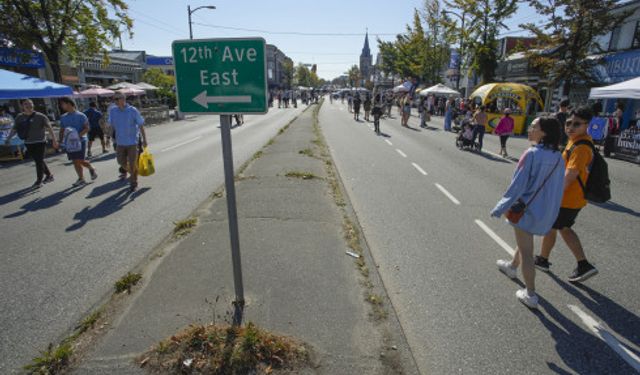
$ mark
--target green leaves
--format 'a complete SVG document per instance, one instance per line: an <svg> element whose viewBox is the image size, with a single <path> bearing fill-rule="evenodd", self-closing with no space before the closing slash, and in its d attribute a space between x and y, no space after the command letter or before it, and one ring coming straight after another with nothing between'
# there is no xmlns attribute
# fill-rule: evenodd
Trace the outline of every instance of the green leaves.
<svg viewBox="0 0 640 375"><path fill-rule="evenodd" d="M619 0L529 0L529 4L546 18L545 22L538 25L531 23L520 25L524 29L531 31L538 39L537 48L529 51L527 55L532 65L541 70L544 76L549 77L551 84L557 84L564 81L564 95L568 95L572 84L579 81L587 83L594 83L593 67L599 63L598 59L588 58L592 54L604 52L602 48L597 42L597 36L606 34L622 23L631 13L621 12L616 14L609 11L619 4Z"/></svg>
<svg viewBox="0 0 640 375"><path fill-rule="evenodd" d="M378 39L378 46L382 59L381 70L387 74L395 74L404 77L415 77L421 81L434 82L439 81L439 72L446 63L449 57L448 41L440 8L440 0L426 0L422 16L418 10L414 10L413 24L406 26L406 32L397 36L395 41L389 42Z"/></svg>
<svg viewBox="0 0 640 375"><path fill-rule="evenodd" d="M128 6L124 0L42 0L38 1L24 0L5 0L0 3L0 35L5 35L16 45L23 48L36 48L42 50L52 67L55 81L61 82L60 61L63 55L73 61L102 52L106 54L106 48L113 45L114 41L126 31L131 37L133 22L127 15Z"/></svg>

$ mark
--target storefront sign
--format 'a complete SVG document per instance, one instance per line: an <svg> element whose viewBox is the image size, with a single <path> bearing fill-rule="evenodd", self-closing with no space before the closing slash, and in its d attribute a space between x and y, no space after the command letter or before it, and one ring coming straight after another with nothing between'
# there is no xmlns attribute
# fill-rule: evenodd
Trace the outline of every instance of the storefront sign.
<svg viewBox="0 0 640 375"><path fill-rule="evenodd" d="M595 67L594 72L597 79L603 83L616 83L631 79L640 76L640 50L633 50L624 52L616 53L605 57L602 64Z"/></svg>
<svg viewBox="0 0 640 375"><path fill-rule="evenodd" d="M44 68L45 66L44 58L42 54L34 51L10 48L0 48L0 66L24 67L29 68Z"/></svg>
<svg viewBox="0 0 640 375"><path fill-rule="evenodd" d="M163 57L153 56L147 56L146 60L146 64L148 65L157 66L173 66L174 64L173 57L167 56Z"/></svg>
<svg viewBox="0 0 640 375"><path fill-rule="evenodd" d="M616 145L615 153L630 157L638 158L640 155L640 129L628 129L621 132L618 138Z"/></svg>

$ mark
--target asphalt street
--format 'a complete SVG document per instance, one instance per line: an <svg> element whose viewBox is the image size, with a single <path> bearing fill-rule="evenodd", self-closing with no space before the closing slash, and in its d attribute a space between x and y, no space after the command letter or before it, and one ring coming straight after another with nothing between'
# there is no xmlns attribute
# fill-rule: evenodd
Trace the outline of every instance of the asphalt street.
<svg viewBox="0 0 640 375"><path fill-rule="evenodd" d="M83 188L70 187L76 178L73 168L62 153L46 159L55 176L55 181L34 192L28 189L35 180L34 162L0 164L0 216L3 220L0 235L0 327L0 374L12 373L27 363L50 343L62 339L84 315L94 308L113 291L113 283L141 262L153 248L171 233L175 222L185 218L224 182L219 120L217 116L199 116L146 129L150 147L156 162L156 175L139 178L139 190L132 195L127 192L128 183L119 181L114 152L92 158L99 178ZM273 109L265 116L245 116L245 125L232 129L235 168L247 160L302 110L302 106L297 109ZM94 145L94 154L99 153L100 145Z"/></svg>
<svg viewBox="0 0 640 375"><path fill-rule="evenodd" d="M536 282L541 301L539 312L531 311L516 300L515 293L524 284L509 279L498 271L495 264L497 259L509 259L515 245L513 230L502 220L490 218L489 213L508 185L518 156L529 146L525 138L511 138L507 147L514 159L505 159L487 152L498 153L498 137L485 135L485 154L457 150L454 144L455 135L442 131L442 118L434 118L429 129L420 129L416 117L411 118L410 129L402 128L394 107L392 118L381 122L382 136L376 136L370 123L354 121L345 104L326 101L320 113L320 124L365 236L420 370L423 374L536 374L549 373L572 374L628 374L640 370L640 294L637 287L640 260L638 256L640 217L640 170L638 165L608 158L613 194L612 202L598 206L590 205L582 211L575 227L585 247L588 257L601 272L583 285L572 285L566 281L576 262L560 238L552 256L552 274L537 273Z"/></svg>

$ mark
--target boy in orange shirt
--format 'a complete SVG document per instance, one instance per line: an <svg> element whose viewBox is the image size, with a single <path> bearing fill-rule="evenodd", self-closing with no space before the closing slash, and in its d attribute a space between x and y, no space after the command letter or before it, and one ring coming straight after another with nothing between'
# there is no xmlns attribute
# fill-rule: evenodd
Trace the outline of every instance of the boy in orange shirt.
<svg viewBox="0 0 640 375"><path fill-rule="evenodd" d="M572 111L565 124L565 131L569 139L563 154L566 166L564 182L565 188L559 214L551 230L543 239L542 243L541 254L535 258L535 267L547 273L551 264L548 259L555 244L558 230L579 264L569 278L570 282L582 282L597 274L598 270L588 262L579 238L575 232L571 229L580 210L588 204L584 196L584 192L580 182L584 185L588 179L589 169L593 159L592 148L588 145L581 144L574 147L575 143L581 140L593 141L587 133L588 125L594 115L589 107L584 106Z"/></svg>

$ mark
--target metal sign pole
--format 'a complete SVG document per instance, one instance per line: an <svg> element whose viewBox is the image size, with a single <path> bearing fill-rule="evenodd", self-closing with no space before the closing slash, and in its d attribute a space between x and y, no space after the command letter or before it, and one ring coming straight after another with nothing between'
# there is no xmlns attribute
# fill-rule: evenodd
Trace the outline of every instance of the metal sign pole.
<svg viewBox="0 0 640 375"><path fill-rule="evenodd" d="M240 250L239 241L239 235L235 193L234 176L233 160L231 136L231 115L220 115L221 133L225 180L225 186L227 198L227 202L232 259L236 300L234 302L235 309L233 322L237 325L241 324L244 304L244 297Z"/></svg>

